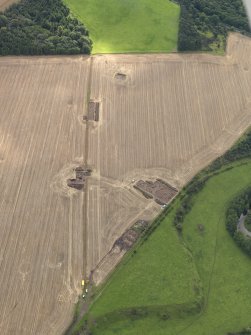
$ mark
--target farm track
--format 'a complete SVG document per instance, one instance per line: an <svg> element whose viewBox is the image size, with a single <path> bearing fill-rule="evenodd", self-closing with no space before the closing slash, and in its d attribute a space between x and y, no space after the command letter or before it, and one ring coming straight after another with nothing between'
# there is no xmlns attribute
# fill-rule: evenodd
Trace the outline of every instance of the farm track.
<svg viewBox="0 0 251 335"><path fill-rule="evenodd" d="M101 282L117 262L115 255L112 259L106 257L117 238L137 219L150 220L160 212L160 206L134 189L132 180L162 178L179 189L202 168L230 147L251 123L251 40L233 33L229 39L227 55L223 57L196 54L190 55L108 55L84 57L5 57L0 59L0 171L1 184L0 207L1 246L0 255L0 334L40 335L61 334L70 322L74 303L81 292L81 281L83 274L87 276L101 261L101 266L95 274L96 282ZM74 176L74 167L87 164L94 170L88 179L85 192L75 190L67 187L66 180ZM100 121L83 123L89 98L100 99ZM115 73L126 74L125 80L117 79Z"/></svg>
<svg viewBox="0 0 251 335"><path fill-rule="evenodd" d="M80 292L79 280L82 276L83 258L83 217L82 209L83 193L78 193L66 187L66 179L73 174L72 168L82 162L84 153L85 128L79 118L83 113L83 107L89 58L4 58L0 60L1 82L0 80L1 102L0 122L1 126L0 139L1 203L1 245L0 330L1 334L61 334L71 320L72 306Z"/></svg>
<svg viewBox="0 0 251 335"><path fill-rule="evenodd" d="M86 279L88 275L87 272L87 257L88 253L87 246L87 227L88 219L87 215L88 211L87 209L88 203L88 193L84 191L83 211L83 215L84 219L83 224L83 255L82 253L83 259L83 275ZM93 62L93 58L90 58L90 64L88 74L87 84L86 91L86 98L84 103L84 107L83 114L84 115L86 116L88 112L88 103L90 98L92 75ZM88 121L85 125L85 140L84 165L87 166L88 159L89 141L89 125ZM87 190L88 188L88 180L86 180L86 184L85 186Z"/></svg>

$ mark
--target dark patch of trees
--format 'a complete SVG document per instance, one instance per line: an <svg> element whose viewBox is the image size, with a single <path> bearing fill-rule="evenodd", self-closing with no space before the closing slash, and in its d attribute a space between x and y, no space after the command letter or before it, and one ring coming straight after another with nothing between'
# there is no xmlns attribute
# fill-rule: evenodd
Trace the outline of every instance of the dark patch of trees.
<svg viewBox="0 0 251 335"><path fill-rule="evenodd" d="M251 201L251 188L248 188L247 190L233 199L230 203L228 208L226 212L226 223L227 229L232 237L235 239L239 239L239 234L237 231L237 224L241 214L249 208Z"/></svg>
<svg viewBox="0 0 251 335"><path fill-rule="evenodd" d="M238 160L251 157L251 131L250 131L246 133L244 137L240 142L235 145L222 156L217 159L208 167L207 171L210 172L220 169L223 166Z"/></svg>
<svg viewBox="0 0 251 335"><path fill-rule="evenodd" d="M197 193L201 190L202 190L206 182L209 178L209 176L205 176L201 178L197 174L191 181L184 189L184 194L182 198L181 203L175 214L173 223L179 233L183 232L182 231L182 227L185 216L191 209L193 204L193 195Z"/></svg>
<svg viewBox="0 0 251 335"><path fill-rule="evenodd" d="M211 51L210 44L214 42L219 43L218 38L221 34L226 40L227 32L232 31L237 31L243 33L250 33L247 16L243 5L242 0L177 0L181 7L180 25L179 29L178 48L179 51L189 51L200 50Z"/></svg>
<svg viewBox="0 0 251 335"><path fill-rule="evenodd" d="M242 233L237 230L237 224L241 214L246 211L247 213L247 208L250 208L251 202L251 186L247 189L241 194L234 198L231 202L226 212L226 226L228 231L235 241L240 248L246 253L250 256L251 256L251 238L247 237Z"/></svg>
<svg viewBox="0 0 251 335"><path fill-rule="evenodd" d="M43 55L66 54L90 54L92 45L88 31L84 25L79 21L71 16L68 8L63 4L62 0L20 0L22 1L11 6L3 13L0 12L0 55Z"/></svg>
<svg viewBox="0 0 251 335"><path fill-rule="evenodd" d="M207 181L210 177L219 173L221 168L228 165L225 170L234 168L230 164L234 162L242 159L251 157L251 130L249 130L243 137L239 142L230 149L223 155L217 159L210 165L200 173L193 178L190 182L183 190L183 194L181 199L181 203L175 214L173 223L180 234L182 231L182 227L185 216L190 210L193 204L193 196L197 193L203 188ZM246 208L244 204L241 199L237 199L234 207L229 211L232 212L232 219L229 218L228 229L230 233L234 235L235 231L237 228L237 223L240 216L248 207L247 203L251 204L251 188L250 190L250 201L245 198ZM239 236L237 236L239 240L243 239ZM238 207L238 210L235 209Z"/></svg>

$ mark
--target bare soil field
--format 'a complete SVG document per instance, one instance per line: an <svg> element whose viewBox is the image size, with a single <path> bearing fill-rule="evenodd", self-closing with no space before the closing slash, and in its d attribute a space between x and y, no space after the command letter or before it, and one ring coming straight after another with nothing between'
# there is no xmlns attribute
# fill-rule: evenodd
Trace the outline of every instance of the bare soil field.
<svg viewBox="0 0 251 335"><path fill-rule="evenodd" d="M67 179L74 176L74 168L83 162L85 153L85 128L81 121L86 95L89 65L89 59L77 57L45 58L8 58L0 58L0 174L1 178L0 213L0 225L1 229L0 240L1 247L0 252L0 334L30 334L61 334L71 320L73 307L81 288L81 279L83 275L83 236L84 232L83 221L83 205L84 193L67 187Z"/></svg>
<svg viewBox="0 0 251 335"><path fill-rule="evenodd" d="M1 178L0 209L1 246L0 253L0 334L42 335L61 334L71 320L74 303L81 291L81 279L93 270L95 283L100 283L126 252L112 247L117 239L138 220L151 220L161 211L161 207L152 199L148 199L133 186L140 180L155 182L158 177L178 190L203 167L230 147L251 123L251 40L235 33L229 37L227 55L223 57L199 54L141 55L106 55L90 57L5 57L0 59L0 174ZM92 170L91 176L86 177L79 190L67 185L67 181L77 179L76 167L85 166ZM99 102L97 116L90 120L88 108L90 100Z"/></svg>
<svg viewBox="0 0 251 335"><path fill-rule="evenodd" d="M0 11L3 11L8 7L14 3L18 2L18 0L0 0Z"/></svg>
<svg viewBox="0 0 251 335"><path fill-rule="evenodd" d="M89 137L88 164L93 167L95 172L89 182L96 185L88 189L88 213L87 230L93 232L88 234L87 251L88 272L96 266L102 259L102 269L105 269L103 257L110 249L117 237L136 220L135 213L138 219L152 219L156 214L157 209L153 199L147 199L133 187L137 181L162 179L179 189L202 168L229 148L251 123L251 40L238 34L231 34L226 56L222 57L205 54L134 55L97 55L93 60L91 92L91 98L100 101L99 121L89 128ZM94 199L98 199L95 210L93 210ZM98 283L102 280L101 276L94 277ZM143 209L148 208L146 217Z"/></svg>

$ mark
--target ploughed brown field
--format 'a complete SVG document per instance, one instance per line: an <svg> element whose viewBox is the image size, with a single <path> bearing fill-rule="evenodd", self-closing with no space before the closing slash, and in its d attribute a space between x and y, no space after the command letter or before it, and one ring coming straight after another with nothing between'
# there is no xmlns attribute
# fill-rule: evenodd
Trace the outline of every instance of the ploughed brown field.
<svg viewBox="0 0 251 335"><path fill-rule="evenodd" d="M0 0L0 11L2 11L6 9L8 7L14 3L15 3L19 0Z"/></svg>
<svg viewBox="0 0 251 335"><path fill-rule="evenodd" d="M81 278L87 278L92 270L95 283L100 283L117 263L125 251L118 248L115 241L138 220L152 220L161 210L161 206L152 199L146 197L134 187L137 182L160 179L178 190L203 167L230 147L234 142L251 124L251 40L238 34L232 34L229 39L226 57L199 54L141 55L107 55L88 57L5 57L0 59L0 171L1 181L0 204L0 297L0 333L26 335L61 334L71 321L74 305L81 291ZM91 176L82 176L82 169L74 170L76 166L91 169ZM90 120L92 114L95 121Z"/></svg>

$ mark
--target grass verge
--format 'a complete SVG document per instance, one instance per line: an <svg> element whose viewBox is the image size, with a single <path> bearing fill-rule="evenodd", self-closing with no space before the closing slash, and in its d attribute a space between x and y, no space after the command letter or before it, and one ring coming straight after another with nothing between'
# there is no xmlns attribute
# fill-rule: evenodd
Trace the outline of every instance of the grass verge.
<svg viewBox="0 0 251 335"><path fill-rule="evenodd" d="M105 284L98 288L89 312L75 327L73 334L89 334L90 328L92 334L154 334L162 335L193 334L221 334L248 326L248 314L250 310L247 302L250 297L250 286L246 279L250 274L248 268L250 260L241 251L226 231L225 226L225 211L235 196L244 190L249 184L251 180L251 158L251 133L248 129L243 137L228 151L200 173L186 186L175 200L155 221L146 235L137 243L136 247L125 256L121 264L113 273ZM158 273L144 270L149 258L153 264L163 261L158 251L162 251L167 256L164 270L170 277L173 286L159 286L158 279ZM175 293L181 293L179 278L183 282L188 282L192 277L193 283L192 295L185 293L183 301L176 300ZM146 299L145 292L149 287L148 283L152 283L150 290L154 287L160 288L159 293L161 299L155 302ZM236 271L231 279L230 261L239 265L239 257L243 272ZM130 271L136 271L138 283L133 291L129 288L136 283L131 281ZM170 287L174 296L169 300L162 299L162 292L166 293ZM213 285L215 280L221 285L225 285L226 289L223 293L219 292L217 285ZM225 310L217 311L218 299L224 302ZM219 254L221 242L230 249ZM141 262L135 263L136 256L142 249ZM173 228L173 223L182 230L183 234L176 232ZM241 318L234 317L239 311L244 311ZM121 293L125 287L128 294L120 297ZM229 299L235 307L226 304ZM211 299L216 299L215 303L210 305ZM238 303L234 305L234 300L239 297ZM218 259L222 259L218 270ZM224 268L224 263L228 264L229 269ZM171 234L164 234L164 229ZM152 252L154 257L148 258ZM180 257L181 253L188 257ZM231 313L226 312L231 307ZM213 318L217 319L216 326ZM186 268L190 264L188 273ZM172 267L177 263L177 268ZM133 293L133 299L129 296ZM166 238L160 239L167 236L171 239ZM243 276L245 280L241 282ZM224 269L223 273L219 272Z"/></svg>
<svg viewBox="0 0 251 335"><path fill-rule="evenodd" d="M251 183L251 160L243 162L235 162L219 171L207 181L203 189L193 197L192 210L184 217L182 238L178 236L172 225L175 209L179 204L179 198L166 218L139 248L129 260L117 270L103 290L101 294L91 307L86 319L93 334L155 334L220 335L249 326L251 307L249 302L251 298L251 283L249 279L251 275L250 259L238 248L226 230L225 223L225 211L230 200L238 193Z"/></svg>

